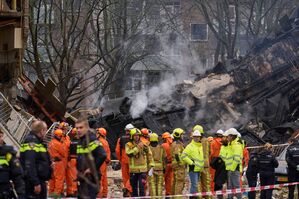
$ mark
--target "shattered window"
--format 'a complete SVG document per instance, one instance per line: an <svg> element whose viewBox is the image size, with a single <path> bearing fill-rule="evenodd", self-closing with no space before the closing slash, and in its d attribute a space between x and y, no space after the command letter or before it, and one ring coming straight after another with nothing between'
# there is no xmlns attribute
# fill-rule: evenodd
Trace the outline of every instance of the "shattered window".
<svg viewBox="0 0 299 199"><path fill-rule="evenodd" d="M206 24L191 24L191 40L194 41L207 41L208 39L208 25Z"/></svg>

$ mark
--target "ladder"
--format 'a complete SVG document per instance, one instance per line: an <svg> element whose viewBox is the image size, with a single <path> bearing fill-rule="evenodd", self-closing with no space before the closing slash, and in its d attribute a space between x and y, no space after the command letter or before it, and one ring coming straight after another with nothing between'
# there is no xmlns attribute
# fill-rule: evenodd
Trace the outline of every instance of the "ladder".
<svg viewBox="0 0 299 199"><path fill-rule="evenodd" d="M0 93L0 128L4 133L4 139L6 143L14 146L15 148L19 148L22 142L30 131L31 130L29 126L34 118L33 116L29 117L21 114L17 111L14 108L1 92Z"/></svg>

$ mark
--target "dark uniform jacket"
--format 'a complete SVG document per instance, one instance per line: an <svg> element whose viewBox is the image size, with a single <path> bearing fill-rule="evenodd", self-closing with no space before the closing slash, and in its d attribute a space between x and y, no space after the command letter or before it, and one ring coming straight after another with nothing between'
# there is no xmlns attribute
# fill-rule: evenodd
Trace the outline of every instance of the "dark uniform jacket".
<svg viewBox="0 0 299 199"><path fill-rule="evenodd" d="M25 184L23 178L23 170L18 159L16 157L16 150L15 152L12 146L2 145L4 146L0 146L0 198L11 198L16 197L13 193L12 187L10 181L11 180L13 181L14 187L19 198L24 198L25 196Z"/></svg>
<svg viewBox="0 0 299 199"><path fill-rule="evenodd" d="M267 150L265 150L258 154L258 169L260 174L269 174L274 173L276 167L277 168L278 166L278 162L277 160L271 151Z"/></svg>
<svg viewBox="0 0 299 199"><path fill-rule="evenodd" d="M223 185L227 180L227 173L224 161L219 157L213 157L211 160L210 165L214 170L215 168L215 172L214 183L217 185Z"/></svg>
<svg viewBox="0 0 299 199"><path fill-rule="evenodd" d="M21 164L24 170L26 183L28 183L34 186L41 184L41 182L47 181L50 179L52 170L51 168L51 164L50 157L48 153L47 148L45 144L43 144L42 140L35 135L35 134L31 132L25 139L24 143L21 145L20 152L20 156Z"/></svg>
<svg viewBox="0 0 299 199"><path fill-rule="evenodd" d="M297 165L299 165L299 143L297 142L296 142L292 144L288 147L286 154L286 157L285 158L288 165L288 168L292 169L296 169Z"/></svg>

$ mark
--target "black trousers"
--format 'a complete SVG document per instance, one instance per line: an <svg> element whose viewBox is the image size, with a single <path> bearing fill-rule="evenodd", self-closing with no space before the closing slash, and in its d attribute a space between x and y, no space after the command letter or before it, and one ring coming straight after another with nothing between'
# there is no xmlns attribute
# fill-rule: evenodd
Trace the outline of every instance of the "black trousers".
<svg viewBox="0 0 299 199"><path fill-rule="evenodd" d="M296 168L288 168L288 182L298 182L299 180L299 171L296 170ZM289 199L293 199L294 197L295 185L293 186L289 186L289 192L288 197ZM297 189L299 190L299 184L298 186L297 184ZM299 192L298 190L298 199L299 197Z"/></svg>
<svg viewBox="0 0 299 199"><path fill-rule="evenodd" d="M252 173L246 173L246 177L248 182L249 187L256 187L257 183L257 175ZM255 199L256 197L256 192L254 191L250 192L248 192L248 199Z"/></svg>
<svg viewBox="0 0 299 199"><path fill-rule="evenodd" d="M80 182L79 186L78 187L78 199L96 199L97 197L98 191L99 190L94 187L88 184L83 180L78 181Z"/></svg>
<svg viewBox="0 0 299 199"><path fill-rule="evenodd" d="M45 182L41 182L40 184L41 186L41 190L40 194L38 194L34 193L34 185L25 181L25 195L26 199L47 199L47 187Z"/></svg>
<svg viewBox="0 0 299 199"><path fill-rule="evenodd" d="M130 173L130 183L132 187L132 193L131 195L132 197L145 196L145 192L146 178L146 173Z"/></svg>
<svg viewBox="0 0 299 199"><path fill-rule="evenodd" d="M260 178L261 186L272 185L275 183L275 174L271 172L267 173L260 173ZM260 196L261 199L272 199L272 195L273 189L269 189L267 190L262 190Z"/></svg>

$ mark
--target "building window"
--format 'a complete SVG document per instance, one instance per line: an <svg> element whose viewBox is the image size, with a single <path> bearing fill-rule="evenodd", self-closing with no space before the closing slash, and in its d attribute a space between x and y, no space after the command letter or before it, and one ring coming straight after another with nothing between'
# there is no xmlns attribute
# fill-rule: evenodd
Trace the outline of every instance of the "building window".
<svg viewBox="0 0 299 199"><path fill-rule="evenodd" d="M191 40L194 41L207 41L208 39L208 25L206 24L191 24Z"/></svg>
<svg viewBox="0 0 299 199"><path fill-rule="evenodd" d="M130 73L131 73L127 81L126 88L126 90L135 91L140 91L142 87L142 71L137 71L131 70Z"/></svg>

